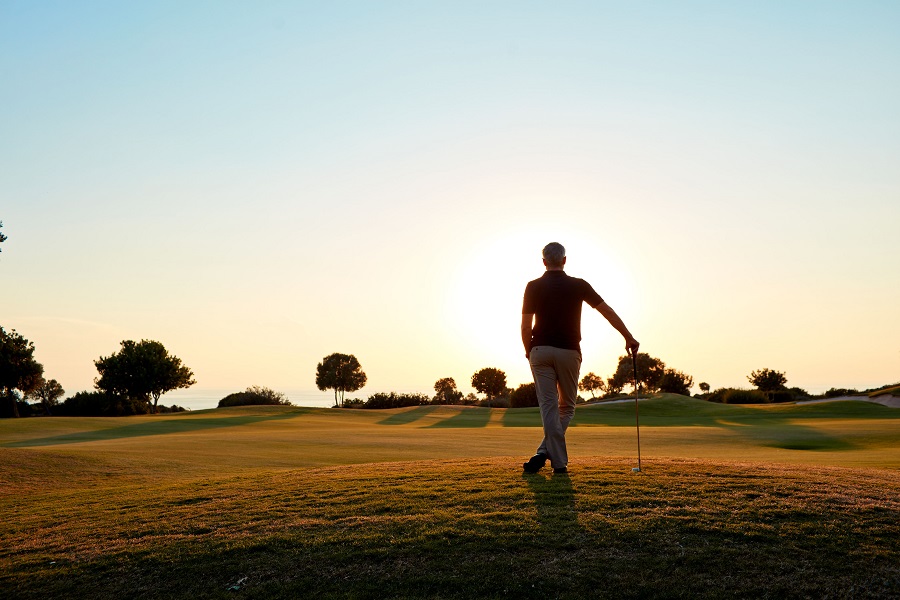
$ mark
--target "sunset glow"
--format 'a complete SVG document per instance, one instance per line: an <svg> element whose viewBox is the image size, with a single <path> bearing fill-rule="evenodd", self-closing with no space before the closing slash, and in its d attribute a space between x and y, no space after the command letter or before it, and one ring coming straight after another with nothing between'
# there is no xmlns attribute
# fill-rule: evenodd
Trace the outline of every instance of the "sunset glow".
<svg viewBox="0 0 900 600"><path fill-rule="evenodd" d="M301 4L163 4L15 3L0 9L0 65L4 74L4 110L0 112L0 218L9 239L0 246L0 324L34 341L37 361L71 393L92 387L95 359L115 351L121 339L157 339L193 369L199 389L236 391L252 384L329 399L314 388L315 364L332 351L357 355L369 379L360 396L397 390L430 393L437 378L452 376L467 394L472 373L487 366L503 369L512 387L531 379L518 334L523 289L543 272L539 250L551 240L567 246L569 274L586 279L622 317L646 352L714 387L746 385L751 370L767 367L786 372L789 385L819 392L831 387L869 387L900 381L900 255L896 243L900 214L900 7L889 3L706 5L591 3ZM625 345L599 314L584 307L584 370L610 376Z"/></svg>

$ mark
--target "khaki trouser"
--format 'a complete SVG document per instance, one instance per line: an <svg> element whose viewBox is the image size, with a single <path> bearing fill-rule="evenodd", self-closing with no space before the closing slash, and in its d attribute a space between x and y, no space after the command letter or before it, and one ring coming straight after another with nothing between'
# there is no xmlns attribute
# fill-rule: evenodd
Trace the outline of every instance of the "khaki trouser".
<svg viewBox="0 0 900 600"><path fill-rule="evenodd" d="M565 434L575 410L578 378L581 364L581 354L576 350L563 349L550 346L535 346L530 351L530 364L534 379L543 424L544 438L537 452L549 456L553 468L567 467L568 461Z"/></svg>

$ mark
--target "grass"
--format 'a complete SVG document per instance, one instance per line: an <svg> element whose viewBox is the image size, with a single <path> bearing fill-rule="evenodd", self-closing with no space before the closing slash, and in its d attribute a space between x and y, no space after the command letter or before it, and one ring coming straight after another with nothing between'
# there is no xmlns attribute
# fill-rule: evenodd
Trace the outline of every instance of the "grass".
<svg viewBox="0 0 900 600"><path fill-rule="evenodd" d="M634 474L633 403L579 407L570 436L571 476L521 475L521 462L540 440L536 411L443 407L374 411L253 407L125 419L36 419L0 422L0 585L3 598L474 598L894 598L900 596L900 411L866 403L843 402L800 406L733 407L671 396L640 403L645 472Z"/></svg>

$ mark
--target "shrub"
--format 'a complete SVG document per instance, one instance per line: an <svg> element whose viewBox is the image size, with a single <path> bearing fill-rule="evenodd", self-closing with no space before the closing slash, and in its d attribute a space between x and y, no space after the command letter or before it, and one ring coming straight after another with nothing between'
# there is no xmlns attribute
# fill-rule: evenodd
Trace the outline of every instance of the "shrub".
<svg viewBox="0 0 900 600"><path fill-rule="evenodd" d="M535 385L533 382L520 385L513 391L509 395L509 405L511 408L534 407L539 406Z"/></svg>
<svg viewBox="0 0 900 600"><path fill-rule="evenodd" d="M253 405L291 405L285 394L274 391L268 388L257 386L251 386L244 391L230 394L219 401L218 408L227 407Z"/></svg>
<svg viewBox="0 0 900 600"><path fill-rule="evenodd" d="M496 408L510 408L510 400L509 396L499 396L491 399L487 399L481 400L477 405L483 407Z"/></svg>
<svg viewBox="0 0 900 600"><path fill-rule="evenodd" d="M54 411L56 415L63 416L127 416L141 414L148 414L150 405L145 401L132 399L102 391L81 391L68 398Z"/></svg>
<svg viewBox="0 0 900 600"><path fill-rule="evenodd" d="M779 390L777 391L771 391L765 392L767 397L767 401L773 403L781 403L794 401L795 397L793 393L789 390Z"/></svg>
<svg viewBox="0 0 900 600"><path fill-rule="evenodd" d="M824 393L824 398L833 398L859 394L858 390L854 389L836 388L831 388Z"/></svg>
<svg viewBox="0 0 900 600"><path fill-rule="evenodd" d="M709 395L708 401L726 404L759 404L768 403L769 400L765 393L756 390L752 390L729 388L720 388Z"/></svg>
<svg viewBox="0 0 900 600"><path fill-rule="evenodd" d="M382 393L372 394L361 408L372 409L385 409L398 408L412 406L418 406L431 403L431 399L427 395L418 393L406 394L392 392L388 394Z"/></svg>
<svg viewBox="0 0 900 600"><path fill-rule="evenodd" d="M807 399L812 397L810 393L802 388L797 387L793 387L788 390L791 394L794 400Z"/></svg>
<svg viewBox="0 0 900 600"><path fill-rule="evenodd" d="M348 400L345 400L341 408L363 408L365 403L362 399L358 398L353 398Z"/></svg>

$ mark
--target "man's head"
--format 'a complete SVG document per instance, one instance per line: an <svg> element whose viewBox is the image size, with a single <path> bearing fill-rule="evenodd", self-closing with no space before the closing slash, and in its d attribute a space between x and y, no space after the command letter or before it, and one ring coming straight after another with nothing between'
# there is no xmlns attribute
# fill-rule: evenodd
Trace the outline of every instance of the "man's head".
<svg viewBox="0 0 900 600"><path fill-rule="evenodd" d="M560 244L556 242L552 242L544 247L542 253L544 265L549 269L563 269L566 261L566 255L565 248Z"/></svg>

